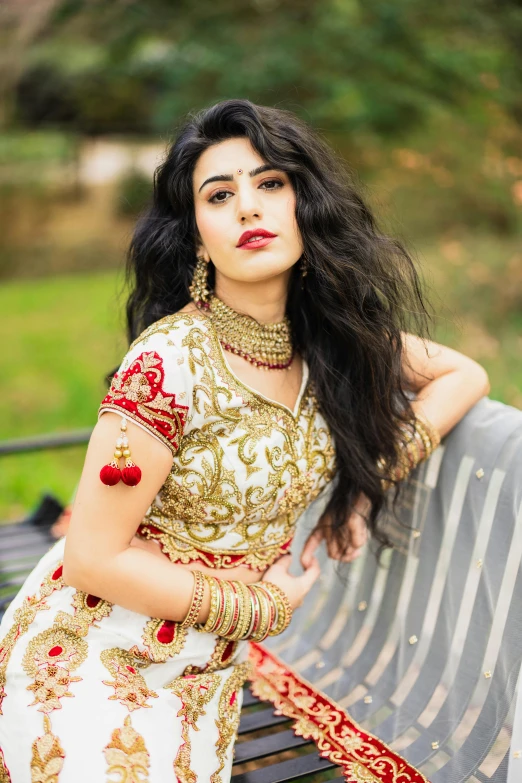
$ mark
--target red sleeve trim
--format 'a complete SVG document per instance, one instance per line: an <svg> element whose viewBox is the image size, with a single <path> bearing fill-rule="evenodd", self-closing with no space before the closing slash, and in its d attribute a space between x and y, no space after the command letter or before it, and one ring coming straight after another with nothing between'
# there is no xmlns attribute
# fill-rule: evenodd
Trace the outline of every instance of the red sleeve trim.
<svg viewBox="0 0 522 783"><path fill-rule="evenodd" d="M126 371L114 375L109 391L100 406L99 412L103 409L115 410L126 415L140 424L153 433L169 446L174 453L178 450L186 422L189 408L176 402L175 394L167 394L164 390L164 378L163 359L155 352L145 352L138 356Z"/></svg>

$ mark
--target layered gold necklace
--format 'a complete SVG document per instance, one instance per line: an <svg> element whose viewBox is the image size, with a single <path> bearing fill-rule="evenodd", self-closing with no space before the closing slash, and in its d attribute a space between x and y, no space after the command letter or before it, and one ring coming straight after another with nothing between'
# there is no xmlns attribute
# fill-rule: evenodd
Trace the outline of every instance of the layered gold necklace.
<svg viewBox="0 0 522 783"><path fill-rule="evenodd" d="M270 324L262 324L250 316L238 313L212 293L206 302L200 302L199 306L206 311L211 319L219 340L224 349L240 356L254 365L267 369L288 369L293 361L293 350L289 318L285 317L283 321Z"/></svg>

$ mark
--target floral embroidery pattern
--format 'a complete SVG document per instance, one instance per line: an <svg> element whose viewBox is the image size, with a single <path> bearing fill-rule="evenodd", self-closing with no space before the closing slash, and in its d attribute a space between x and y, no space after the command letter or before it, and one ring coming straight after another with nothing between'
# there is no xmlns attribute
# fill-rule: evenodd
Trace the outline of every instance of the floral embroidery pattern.
<svg viewBox="0 0 522 783"><path fill-rule="evenodd" d="M218 717L216 724L218 731L218 739L216 743L216 752L219 762L219 768L211 775L210 783L222 783L221 773L225 766L230 746L236 738L240 717L240 703L238 695L244 683L251 675L251 664L248 660L235 667L233 672L224 684L220 697L218 707Z"/></svg>
<svg viewBox="0 0 522 783"><path fill-rule="evenodd" d="M294 732L299 736L313 739L318 748L320 755L341 766L348 783L428 783L425 777L398 754L393 751L382 741L365 731L353 721L344 710L328 697L315 689L295 672L290 670L275 656L260 644L250 643L250 658L254 667L251 690L259 699L271 701L276 708L275 712L294 719Z"/></svg>
<svg viewBox="0 0 522 783"><path fill-rule="evenodd" d="M38 710L45 713L61 708L60 698L73 696L69 689L71 683L81 681L81 677L70 676L87 658L87 643L79 634L70 615L59 611L52 627L35 636L28 644L22 663L22 667L27 675L35 679L26 689L33 692L34 700L30 706L39 705Z"/></svg>
<svg viewBox="0 0 522 783"><path fill-rule="evenodd" d="M129 368L114 375L108 394L102 401L99 409L114 409L124 413L151 431L168 445L174 453L177 451L187 418L188 407L177 403L174 394L167 394L164 390L164 371L162 358L155 351L147 353L143 353L133 361Z"/></svg>
<svg viewBox="0 0 522 783"><path fill-rule="evenodd" d="M22 663L23 669L34 681L26 688L33 692L34 700L30 706L39 705L38 710L47 714L56 709L61 709L60 698L75 696L69 689L70 684L81 681L81 677L71 675L87 658L87 643L83 637L87 636L90 626L112 612L112 604L77 590L73 597L74 616L62 611L58 612L52 627L35 636L28 644ZM44 590L57 589L52 585L62 581L62 565L44 581Z"/></svg>
<svg viewBox="0 0 522 783"><path fill-rule="evenodd" d="M32 783L58 783L59 775L62 770L65 754L58 738L52 733L50 718L46 714L44 717L44 734L33 742L32 748L31 769L31 779Z"/></svg>
<svg viewBox="0 0 522 783"><path fill-rule="evenodd" d="M121 783L148 783L149 777L150 757L143 738L132 726L130 716L126 715L123 727L115 729L112 733L111 740L104 749L104 755L108 766L106 771L111 780ZM119 777L111 777L115 775Z"/></svg>
<svg viewBox="0 0 522 783"><path fill-rule="evenodd" d="M144 678L138 670L149 667L150 662L126 650L120 648L104 649L100 655L101 661L113 676L114 680L103 680L103 684L114 688L114 694L109 696L109 700L117 700L131 712L141 707L152 707L147 702L149 698L158 698L158 693L148 688Z"/></svg>
<svg viewBox="0 0 522 783"><path fill-rule="evenodd" d="M205 673L197 675L189 675L175 679L165 687L180 698L182 706L176 715L182 718L182 743L179 748L173 766L179 783L196 783L197 777L190 767L191 747L189 729L198 730L196 723L199 718L206 714L204 708L213 698L222 679L216 674Z"/></svg>
<svg viewBox="0 0 522 783"><path fill-rule="evenodd" d="M180 653L184 646L187 637L188 629L182 628L180 623L154 618L146 623L142 639L143 643L146 648L150 660L157 663L161 663Z"/></svg>
<svg viewBox="0 0 522 783"><path fill-rule="evenodd" d="M41 584L39 594L26 597L21 607L16 610L13 617L14 622L7 634L0 643L0 714L2 714L2 704L5 694L6 672L10 657L16 643L20 636L27 632L39 611L49 609L45 599L56 590L60 590L64 585L62 575L62 564L60 564L50 572Z"/></svg>

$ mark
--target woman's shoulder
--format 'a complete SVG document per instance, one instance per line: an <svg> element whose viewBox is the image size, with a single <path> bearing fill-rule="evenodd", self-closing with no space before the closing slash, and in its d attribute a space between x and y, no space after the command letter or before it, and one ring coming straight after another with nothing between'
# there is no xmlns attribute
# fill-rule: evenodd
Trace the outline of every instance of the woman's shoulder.
<svg viewBox="0 0 522 783"><path fill-rule="evenodd" d="M190 303L177 312L163 317L150 325L142 331L129 347L130 352L138 346L145 348L149 345L156 344L164 344L172 348L182 349L187 335L195 328L201 329L205 332L209 331L210 325L208 316L199 310L194 304Z"/></svg>

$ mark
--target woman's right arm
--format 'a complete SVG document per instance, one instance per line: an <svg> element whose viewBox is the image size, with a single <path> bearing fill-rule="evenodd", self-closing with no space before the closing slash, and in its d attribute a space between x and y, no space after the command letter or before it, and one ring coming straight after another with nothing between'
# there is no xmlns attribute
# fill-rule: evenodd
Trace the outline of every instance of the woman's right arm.
<svg viewBox="0 0 522 783"><path fill-rule="evenodd" d="M141 614L179 622L184 619L189 609L194 583L193 574L183 567L131 545L135 533L152 501L163 484L172 465L172 454L168 448L140 427L128 420L127 431L134 461L142 467L142 481L134 488L121 483L111 487L104 485L99 478L100 468L109 461L116 440L120 433L121 416L107 411L98 421L91 437L81 478L74 503L69 530L66 538L63 569L63 577L66 584ZM206 585L204 600L197 622L205 622L209 611L209 591Z"/></svg>

